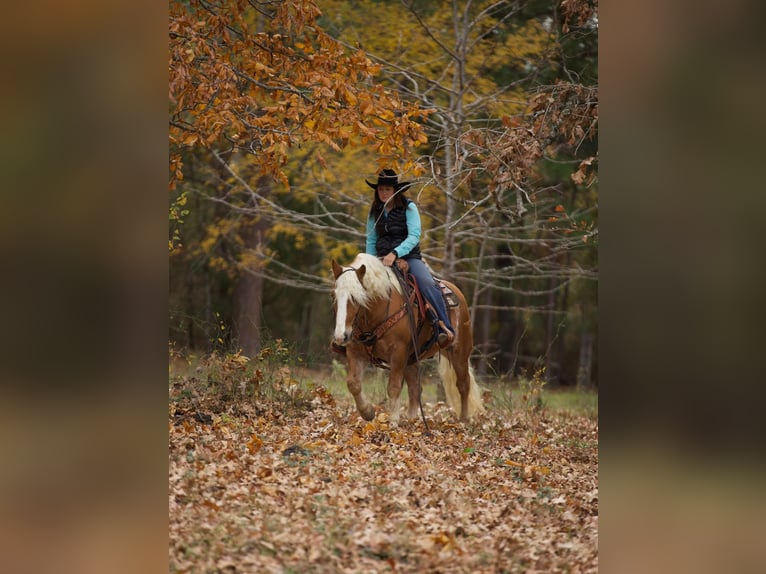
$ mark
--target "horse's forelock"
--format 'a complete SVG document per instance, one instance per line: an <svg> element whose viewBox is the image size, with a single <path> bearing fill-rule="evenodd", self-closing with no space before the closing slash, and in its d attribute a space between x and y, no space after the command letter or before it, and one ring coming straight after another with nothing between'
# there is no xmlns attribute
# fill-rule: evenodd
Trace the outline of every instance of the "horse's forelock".
<svg viewBox="0 0 766 574"><path fill-rule="evenodd" d="M336 280L335 287L336 301L338 298L338 294L343 293L347 294L349 300L353 303L364 307L369 302L370 295L364 287L359 281L355 271L348 270L348 272L343 272Z"/></svg>
<svg viewBox="0 0 766 574"><path fill-rule="evenodd" d="M363 265L367 268L361 284L356 273L350 270L341 274L336 280L336 293L342 291L346 292L352 302L365 308L371 301L380 298L387 297L392 287L401 292L399 285L390 269L384 266L382 262L376 257L365 253L360 253L351 264L351 268L358 269Z"/></svg>

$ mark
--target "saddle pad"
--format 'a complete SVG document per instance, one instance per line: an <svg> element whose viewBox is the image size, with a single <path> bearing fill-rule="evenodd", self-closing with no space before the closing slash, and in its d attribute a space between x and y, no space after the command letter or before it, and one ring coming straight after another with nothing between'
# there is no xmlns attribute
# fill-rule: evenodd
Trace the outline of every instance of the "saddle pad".
<svg viewBox="0 0 766 574"><path fill-rule="evenodd" d="M459 307L459 300L455 294L441 279L435 278L437 283L441 289L443 295L449 307Z"/></svg>

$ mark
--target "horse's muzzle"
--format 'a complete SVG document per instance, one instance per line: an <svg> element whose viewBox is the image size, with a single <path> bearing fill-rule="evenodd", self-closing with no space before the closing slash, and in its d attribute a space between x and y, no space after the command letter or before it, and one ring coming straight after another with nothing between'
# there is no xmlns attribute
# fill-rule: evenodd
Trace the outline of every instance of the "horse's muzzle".
<svg viewBox="0 0 766 574"><path fill-rule="evenodd" d="M337 333L334 337L334 342L339 345L347 345L351 338L351 333L350 331L346 331L341 334L343 335L337 335Z"/></svg>

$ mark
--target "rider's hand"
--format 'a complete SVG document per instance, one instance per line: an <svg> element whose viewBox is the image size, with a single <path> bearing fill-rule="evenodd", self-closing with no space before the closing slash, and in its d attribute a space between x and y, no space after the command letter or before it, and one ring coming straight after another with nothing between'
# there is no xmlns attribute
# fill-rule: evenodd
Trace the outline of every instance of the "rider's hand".
<svg viewBox="0 0 766 574"><path fill-rule="evenodd" d="M392 266L396 259L396 256L394 252L390 252L390 253L383 257L382 261L385 266Z"/></svg>

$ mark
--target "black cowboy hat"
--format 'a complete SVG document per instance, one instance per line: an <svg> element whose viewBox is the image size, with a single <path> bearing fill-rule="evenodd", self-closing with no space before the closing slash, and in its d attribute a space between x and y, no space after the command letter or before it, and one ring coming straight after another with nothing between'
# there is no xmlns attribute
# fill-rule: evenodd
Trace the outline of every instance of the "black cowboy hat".
<svg viewBox="0 0 766 574"><path fill-rule="evenodd" d="M369 186L377 191L378 185L390 185L394 187L395 191L404 191L412 185L412 182L399 182L398 177L395 171L387 168L380 171L378 175L378 179L376 183L372 183L366 180L365 181Z"/></svg>

